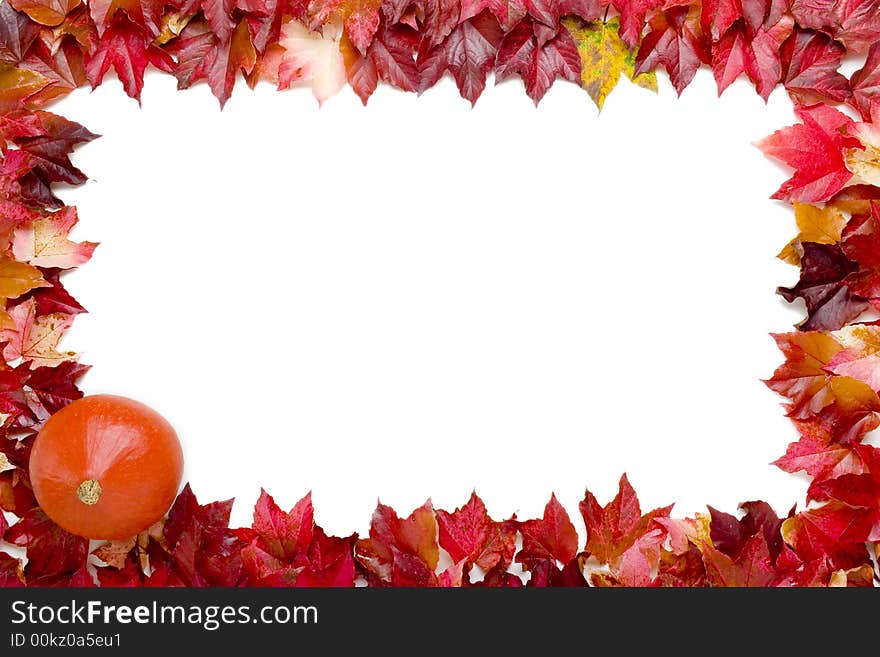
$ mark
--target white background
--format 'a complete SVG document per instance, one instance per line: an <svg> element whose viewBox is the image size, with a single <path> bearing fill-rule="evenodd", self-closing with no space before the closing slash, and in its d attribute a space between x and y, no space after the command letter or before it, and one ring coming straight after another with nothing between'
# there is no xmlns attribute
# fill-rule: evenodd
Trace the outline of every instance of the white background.
<svg viewBox="0 0 880 657"><path fill-rule="evenodd" d="M222 114L205 86L179 93L170 77L148 76L141 110L112 79L93 94L82 89L54 109L104 136L74 156L93 182L63 197L79 206L81 221L74 237L102 242L90 264L65 279L69 289L88 309L63 343L95 367L84 380L85 391L124 394L154 406L175 425L185 448L187 477L202 501L236 496L233 523L246 524L262 485L286 508L312 489L319 523L334 533L366 532L377 497L405 514L431 496L435 505L452 510L476 488L494 516L537 516L554 490L574 517L587 485L604 501L611 497L626 470L648 508L675 501L679 515L763 497L781 512L803 499L804 482L769 465L795 436L774 395L761 382L782 360L768 333L789 330L800 316L773 294L776 285L793 283L797 271L773 258L795 231L790 209L767 199L786 176L751 143L794 120L789 99L778 90L766 105L746 83L737 83L718 100L710 73L702 70L679 101L665 78L658 96L622 81L600 116L580 88L558 82L536 110L517 81L489 88L473 110L448 80L419 98L381 87L365 109L348 89L319 108L308 90L239 89Z"/></svg>

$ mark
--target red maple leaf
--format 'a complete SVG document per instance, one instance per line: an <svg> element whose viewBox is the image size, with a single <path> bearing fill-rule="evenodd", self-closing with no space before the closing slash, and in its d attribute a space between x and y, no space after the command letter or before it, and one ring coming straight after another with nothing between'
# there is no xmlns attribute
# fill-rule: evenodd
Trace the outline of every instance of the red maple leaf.
<svg viewBox="0 0 880 657"><path fill-rule="evenodd" d="M783 546L781 532L782 521L767 503L760 501L743 503L739 507L746 512L741 519L710 507L710 534L713 547L723 554L735 559L748 549L749 541L756 536L762 536L768 557L774 564Z"/></svg>
<svg viewBox="0 0 880 657"><path fill-rule="evenodd" d="M306 554L312 541L312 535L315 530L314 510L311 493L296 503L289 513L282 511L273 498L265 490L261 490L259 498L254 508L254 522L250 529L238 530L239 537L249 542L255 540L257 546L271 556L285 563L300 565L306 561Z"/></svg>
<svg viewBox="0 0 880 657"><path fill-rule="evenodd" d="M439 542L441 547L448 552L454 562L465 561L467 566L476 565L487 571L500 564L504 569L511 563L515 550L517 527L515 518L502 522L495 521L488 515L483 501L473 492L467 504L451 513L441 510L436 512L439 529Z"/></svg>
<svg viewBox="0 0 880 657"><path fill-rule="evenodd" d="M90 14L89 6L83 3L67 15L63 22L52 30L51 34L44 30L41 34L41 40L53 51L60 43L64 44L68 37L77 43L84 52L93 49L97 39L98 31ZM93 4L89 1L88 5Z"/></svg>
<svg viewBox="0 0 880 657"><path fill-rule="evenodd" d="M141 565L135 555L131 554L126 559L122 568L101 567L96 569L98 580L102 587L123 587L125 588L149 586L149 579L143 572Z"/></svg>
<svg viewBox="0 0 880 657"><path fill-rule="evenodd" d="M5 208L9 208L11 198L16 201L15 205L19 207L23 203L29 206L38 206L44 208L52 208L64 206L62 202L54 196L48 183L32 170L32 155L20 149L6 150L0 163L0 191ZM24 218L21 212L17 212L18 217Z"/></svg>
<svg viewBox="0 0 880 657"><path fill-rule="evenodd" d="M434 571L420 558L410 553L399 550L396 546L391 546L392 555L391 562L391 586L398 587L429 587L436 586L436 577Z"/></svg>
<svg viewBox="0 0 880 657"><path fill-rule="evenodd" d="M97 87L111 67L116 71L126 93L131 97L139 100L143 86L145 69L151 64L160 70L171 73L174 69L174 63L170 56L162 50L151 44L151 40L146 32L131 22L118 21L105 30L101 36L95 51L87 56L85 66L88 79L93 88Z"/></svg>
<svg viewBox="0 0 880 657"><path fill-rule="evenodd" d="M869 307L866 299L853 295L847 283L848 276L858 270L858 265L847 257L839 244L832 245L807 242L802 242L801 271L798 283L792 287L780 287L777 291L789 303L799 298L804 301L807 311L807 318L797 326L803 331L820 330L836 330L855 319Z"/></svg>
<svg viewBox="0 0 880 657"><path fill-rule="evenodd" d="M235 84L240 72L247 74L252 72L256 64L257 54L245 20L241 20L238 24L230 39L225 42L220 41L205 22L194 22L187 25L170 51L178 57L174 72L178 80L178 88L187 88L198 81L207 80L212 92L223 108L231 96Z"/></svg>
<svg viewBox="0 0 880 657"><path fill-rule="evenodd" d="M836 109L823 105L796 108L795 112L803 123L781 129L757 144L765 154L784 162L795 170L794 175L780 187L772 198L809 203L827 200L842 189L853 177L844 160L844 150L850 148L861 148L860 142L845 133L854 125L851 119Z"/></svg>
<svg viewBox="0 0 880 657"><path fill-rule="evenodd" d="M858 567L868 562L869 558L862 541L857 543L840 540L849 527L856 526L858 532L864 533L864 524L859 531L858 525L863 516L862 510L837 501L832 501L822 505L802 512L784 522L782 531L784 540L802 562L807 563L818 560L826 560L832 570Z"/></svg>
<svg viewBox="0 0 880 657"><path fill-rule="evenodd" d="M802 413L807 419L796 419L795 424L800 434L800 440L789 445L786 454L776 461L776 465L788 472L804 470L814 478L808 493L808 500L814 497L817 483L846 474L862 474L866 468L863 456L864 447L858 444L868 432L880 426L880 402L875 391L861 381L845 376L831 376L808 383L810 373L816 371L819 359L809 359L813 361L793 368L806 376L798 382L810 394L816 393L824 406L819 410ZM844 351L835 351L835 355L821 368L828 373L835 360ZM835 343L835 349L840 349L840 345Z"/></svg>
<svg viewBox="0 0 880 657"><path fill-rule="evenodd" d="M609 576L594 574L594 584L606 585L645 586L651 583L661 555L661 546L667 534L666 526L656 520L668 518L672 505L642 514L637 496L625 474L620 479L618 494L604 508L590 491L586 491L585 498L580 504L580 510L587 528L586 552L596 558L600 563L609 565L611 572Z"/></svg>
<svg viewBox="0 0 880 657"><path fill-rule="evenodd" d="M584 587L588 586L584 573L584 561L587 555L581 554L571 560L560 568L557 564L547 560L534 562L529 572L529 577L526 587L531 588L560 587Z"/></svg>
<svg viewBox="0 0 880 657"><path fill-rule="evenodd" d="M841 44L822 33L796 28L794 33L784 43L781 50L782 78L783 85L798 102L805 104L820 102L842 102L847 100L851 95L849 82L839 71L846 50Z"/></svg>
<svg viewBox="0 0 880 657"><path fill-rule="evenodd" d="M188 483L170 510L164 529L164 540L167 546L162 559L154 560L151 554L151 564L158 572L158 577L168 582L178 582L188 586L233 586L239 583L242 572L242 559L241 554L244 544L228 526L233 499L200 506Z"/></svg>
<svg viewBox="0 0 880 657"><path fill-rule="evenodd" d="M877 0L791 0L791 11L796 21L803 27L824 31L843 43L850 49L859 51L877 42L880 37L880 22L877 18Z"/></svg>
<svg viewBox="0 0 880 657"><path fill-rule="evenodd" d="M500 46L496 62L496 84L518 74L522 79L528 95L537 104L559 76L573 82L579 82L581 73L581 63L577 48L568 30L560 29L549 39L546 34L546 30L530 19L522 19L512 31L506 34Z"/></svg>
<svg viewBox="0 0 880 657"><path fill-rule="evenodd" d="M880 533L880 450L871 446L862 445L855 448L863 464L863 472L859 474L847 474L814 484L811 488L812 497L826 503L808 509L785 521L782 532L785 541L803 561L822 558L828 559L834 569L849 569L859 567L870 561L864 547L865 541L876 540Z"/></svg>
<svg viewBox="0 0 880 657"><path fill-rule="evenodd" d="M7 542L26 549L27 561L24 572L25 579L30 586L54 586L71 584L71 579L75 576L83 576L79 571L85 570L88 553L88 540L71 534L62 529L54 523L37 507L26 513L19 521L7 530L4 538Z"/></svg>
<svg viewBox="0 0 880 657"><path fill-rule="evenodd" d="M876 322L856 323L846 327L835 333L835 337L845 346L844 350L834 355L825 368L827 372L849 380L853 379L863 386L867 387L874 393L880 391L880 323Z"/></svg>
<svg viewBox="0 0 880 657"><path fill-rule="evenodd" d="M28 366L11 369L7 367L0 367L0 413L10 416L9 423L15 423L21 415L25 414L29 415L29 407L23 391L24 383L30 371Z"/></svg>
<svg viewBox="0 0 880 657"><path fill-rule="evenodd" d="M241 550L242 568L246 576L246 585L265 587L293 587L301 569L296 567L277 558L267 552L259 546L258 541L255 540Z"/></svg>
<svg viewBox="0 0 880 657"><path fill-rule="evenodd" d="M558 501L554 494L545 507L542 518L520 522L519 527L523 540L522 547L516 556L516 561L530 570L540 567L543 562L548 562L556 568L557 563L565 565L575 559L578 551L578 536L567 512Z"/></svg>
<svg viewBox="0 0 880 657"><path fill-rule="evenodd" d="M75 147L93 140L98 137L86 129L81 125L49 112L37 110L12 113L4 122L3 133L6 139L14 143L31 156L30 163L32 170L39 174L46 182L61 182L73 185L85 184L87 178L81 171L72 165L69 157Z"/></svg>
<svg viewBox="0 0 880 657"><path fill-rule="evenodd" d="M22 392L26 400L28 413L17 418L13 426L38 431L53 414L71 402L82 397L83 393L75 384L91 367L74 361L65 361L53 367L39 367L31 370L25 362L16 368L25 378L22 379Z"/></svg>
<svg viewBox="0 0 880 657"><path fill-rule="evenodd" d="M655 584L664 587L702 587L706 585L706 571L702 553L696 545L689 543L681 552L677 552L665 550L661 552L661 557L658 567L658 572Z"/></svg>
<svg viewBox="0 0 880 657"><path fill-rule="evenodd" d="M437 541L437 524L433 508L429 500L422 506L414 510L410 516L404 519L399 518L391 507L379 503L373 514L368 538L358 540L356 547L356 557L371 582L389 584L395 579L426 579L428 571L433 576L439 557L439 545Z"/></svg>
<svg viewBox="0 0 880 657"><path fill-rule="evenodd" d="M785 357L785 362L776 369L772 377L764 382L773 390L789 399L785 407L788 415L793 418L807 419L816 414L835 400L830 386L831 376L826 372L825 368L834 355L843 350L843 346L831 336L819 331L810 331L771 335Z"/></svg>
<svg viewBox="0 0 880 657"><path fill-rule="evenodd" d="M653 70L661 65L665 68L675 89L680 94L690 84L701 64L710 62L708 46L697 24L697 13L685 6L678 6L658 14L649 22L650 30L642 41L637 54L635 74L639 74Z"/></svg>
<svg viewBox="0 0 880 657"><path fill-rule="evenodd" d="M854 293L873 302L877 305L880 300L880 204L871 201L871 213L854 214L843 230L841 246L843 252L849 259L857 264L857 269L846 277L845 283Z"/></svg>
<svg viewBox="0 0 880 657"><path fill-rule="evenodd" d="M307 565L298 573L295 584L298 587L354 587L356 572L354 553L357 535L342 538L336 537L328 537L320 526L315 526L311 542L307 552Z"/></svg>
<svg viewBox="0 0 880 657"><path fill-rule="evenodd" d="M6 552L0 551L0 587L7 588L17 588L25 586L25 582L21 560L13 557Z"/></svg>
<svg viewBox="0 0 880 657"><path fill-rule="evenodd" d="M464 21L457 26L441 44L420 55L417 61L418 68L421 76L420 87L422 91L434 86L447 70L452 74L462 96L474 104L485 88L487 74L493 69L496 56L503 34L496 18L486 11L472 19Z"/></svg>
<svg viewBox="0 0 880 657"><path fill-rule="evenodd" d="M38 315L43 315L55 313L62 313L68 315L76 315L87 312L85 308L69 294L60 279L62 270L57 268L41 268L44 280L50 285L43 287L35 288L26 294L22 299L33 298L36 305L36 311Z"/></svg>
<svg viewBox="0 0 880 657"><path fill-rule="evenodd" d="M763 587L770 586L777 577L771 561L767 544L764 535L759 533L749 538L738 555L734 558L709 545L703 546L703 558L706 570L707 580L710 586L733 587Z"/></svg>
<svg viewBox="0 0 880 657"><path fill-rule="evenodd" d="M854 105L860 112L865 121L871 120L873 108L880 108L880 42L876 42L869 50L864 65L852 75L850 81L852 92L852 101Z"/></svg>
<svg viewBox="0 0 880 657"><path fill-rule="evenodd" d="M63 38L59 44L46 44L43 39L36 41L27 54L22 66L41 75L52 82L39 93L39 97L47 102L65 96L74 90L84 85L87 81L84 62L85 58L83 47L74 38Z"/></svg>
<svg viewBox="0 0 880 657"><path fill-rule="evenodd" d="M875 477L868 473L858 475L848 474L819 484L818 489L825 495L818 495L818 499L831 500L826 504L802 513L798 516L823 534L829 543L836 546L862 544L868 541L875 542L880 540L880 485Z"/></svg>
<svg viewBox="0 0 880 657"><path fill-rule="evenodd" d="M19 517L23 517L37 505L36 501L23 468L0 473L0 509L10 512ZM8 454L7 449L3 452Z"/></svg>
<svg viewBox="0 0 880 657"><path fill-rule="evenodd" d="M23 58L39 34L39 26L32 21L26 14L15 10L10 3L4 2L0 7L0 62L7 64L18 64Z"/></svg>
<svg viewBox="0 0 880 657"><path fill-rule="evenodd" d="M500 564L495 567L486 573L483 579L475 582L465 581L465 585L470 586L484 588L522 588L524 585L522 579L518 576L507 571L507 567Z"/></svg>
<svg viewBox="0 0 880 657"><path fill-rule="evenodd" d="M642 515L638 497L624 474L620 479L618 494L604 508L590 491L586 491L585 498L580 504L580 510L587 528L587 536L586 551L603 563L610 563L619 557L642 537L656 527L655 519L668 517L673 505L653 510Z"/></svg>
<svg viewBox="0 0 880 657"><path fill-rule="evenodd" d="M799 440L789 444L785 454L773 463L786 472L792 473L803 471L819 482L845 474L861 474L864 470L864 465L856 446L834 442L831 435L832 426L815 420L810 421L796 421L800 436Z"/></svg>

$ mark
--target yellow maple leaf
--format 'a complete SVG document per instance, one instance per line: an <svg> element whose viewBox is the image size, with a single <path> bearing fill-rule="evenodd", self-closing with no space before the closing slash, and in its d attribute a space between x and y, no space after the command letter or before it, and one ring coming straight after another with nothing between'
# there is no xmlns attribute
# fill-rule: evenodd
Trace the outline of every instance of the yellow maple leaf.
<svg viewBox="0 0 880 657"><path fill-rule="evenodd" d="M50 84L49 79L35 72L29 70L11 67L0 63L0 114L20 109L22 104L26 104L29 99Z"/></svg>
<svg viewBox="0 0 880 657"><path fill-rule="evenodd" d="M81 0L12 0L11 5L18 11L24 12L34 21L39 24L51 27L60 25L68 15L77 7L81 4Z"/></svg>
<svg viewBox="0 0 880 657"><path fill-rule="evenodd" d="M0 257L0 330L12 329L16 326L14 321L5 308L8 299L18 297L35 288L51 286L45 280L41 272L35 267L29 264L5 257Z"/></svg>
<svg viewBox="0 0 880 657"><path fill-rule="evenodd" d="M194 15L185 15L178 12L168 12L161 17L161 30L159 35L154 39L153 44L159 46L164 45L178 36L189 23Z"/></svg>
<svg viewBox="0 0 880 657"><path fill-rule="evenodd" d="M10 258L0 257L0 296L3 300L20 296L35 288L49 286L42 274L36 267Z"/></svg>
<svg viewBox="0 0 880 657"><path fill-rule="evenodd" d="M585 25L574 19L565 19L564 24L575 40L582 64L581 83L601 111L607 97L616 86L623 73L638 86L657 92L656 76L653 72L635 75L635 59L633 51L628 48L619 35L619 18L613 17L607 21L597 20Z"/></svg>
<svg viewBox="0 0 880 657"><path fill-rule="evenodd" d="M801 255L799 247L802 242L811 242L825 244L835 244L840 241L842 232L847 222L846 218L837 207L829 206L822 208L807 204L795 203L795 217L799 231L798 235L781 251L777 257L788 263L796 266L800 265Z"/></svg>

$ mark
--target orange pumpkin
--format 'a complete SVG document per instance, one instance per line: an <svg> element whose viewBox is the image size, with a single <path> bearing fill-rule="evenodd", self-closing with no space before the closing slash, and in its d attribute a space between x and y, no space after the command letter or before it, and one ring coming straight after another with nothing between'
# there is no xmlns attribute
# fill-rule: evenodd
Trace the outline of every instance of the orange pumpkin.
<svg viewBox="0 0 880 657"><path fill-rule="evenodd" d="M145 405L123 397L108 395L93 395L76 400L53 415L46 423L36 438L30 457L30 478L37 501L50 518L69 532L91 539L121 539L130 537L148 528L163 516L175 498L180 485L183 467L182 450L175 431L163 417Z"/></svg>

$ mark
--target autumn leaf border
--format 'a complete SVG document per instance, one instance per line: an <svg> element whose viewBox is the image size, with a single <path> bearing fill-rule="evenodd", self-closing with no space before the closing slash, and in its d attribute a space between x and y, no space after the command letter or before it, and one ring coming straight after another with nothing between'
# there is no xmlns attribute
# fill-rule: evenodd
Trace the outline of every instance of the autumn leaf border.
<svg viewBox="0 0 880 657"><path fill-rule="evenodd" d="M0 549L0 585L5 586L591 586L876 586L880 580L880 451L865 439L880 423L880 323L869 320L880 308L880 7L875 0L234 0L11 0L0 3L0 385L0 525L0 538L26 554ZM799 436L775 463L785 472L805 472L810 481L804 504L781 517L764 502L745 502L735 516L711 508L690 518L672 518L670 506L645 512L625 475L615 498L603 506L588 490L578 508L587 538L581 543L575 523L553 495L540 519L492 519L477 494L451 513L425 504L405 517L379 503L366 536L329 537L316 522L309 494L287 513L263 490L250 528L229 528L232 500L202 505L187 485L163 521L136 537L105 543L90 553L89 542L59 529L38 507L28 479L28 456L36 433L52 413L82 395L76 383L89 368L57 343L83 308L62 285L64 273L87 262L96 245L67 238L78 216L54 194L58 184L82 185L87 179L68 158L76 147L95 138L86 128L44 109L81 85L98 86L113 69L127 94L139 100L147 68L175 76L181 90L205 81L223 106L238 81L310 86L320 102L348 83L366 105L379 83L421 94L448 74L464 98L475 104L492 74L496 82L516 77L537 104L558 78L581 85L600 109L622 76L645 88L657 90L656 70L664 70L680 95L703 65L711 69L720 93L736 79L745 76L763 98L782 85L794 101L799 124L781 129L757 145L794 171L773 197L792 204L800 233L778 255L801 270L798 284L778 290L786 300L803 304L807 315L796 331L773 336L785 359L766 384L780 395ZM840 72L845 57L864 61L849 78Z"/></svg>

